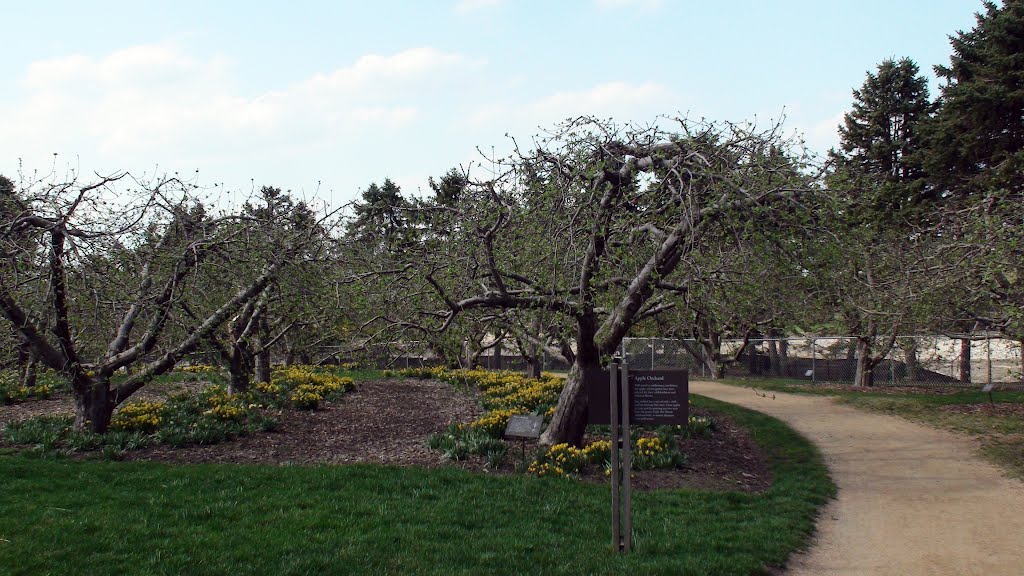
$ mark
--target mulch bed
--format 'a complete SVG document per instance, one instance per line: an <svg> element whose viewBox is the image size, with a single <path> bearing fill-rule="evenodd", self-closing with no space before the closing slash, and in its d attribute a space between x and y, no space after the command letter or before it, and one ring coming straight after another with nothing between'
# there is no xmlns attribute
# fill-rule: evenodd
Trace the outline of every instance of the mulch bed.
<svg viewBox="0 0 1024 576"><path fill-rule="evenodd" d="M505 464L500 470L488 470L480 457L456 464L442 459L441 453L426 448L427 437L454 422L470 422L482 414L477 398L442 382L425 380L383 379L361 382L339 402L325 403L316 411L283 410L275 414L279 424L274 432L256 434L216 445L183 447L153 446L126 453L123 459L185 463L303 464L343 464L360 462L395 465L430 467L455 464L470 469L500 474L511 473L520 459L521 444L511 442ZM692 409L694 415L711 415L715 420L718 428L711 437L680 439L680 448L687 456L687 463L682 469L634 471L633 484L639 490L688 487L704 489L760 492L771 486L771 475L763 455L745 431L725 417L699 409ZM8 421L46 414L71 413L74 405L66 397L0 407L0 429ZM601 471L596 471L584 480L595 482L608 482ZM528 444L524 447L528 457L535 446Z"/></svg>
<svg viewBox="0 0 1024 576"><path fill-rule="evenodd" d="M979 404L966 404L943 406L941 410L948 413L953 413L967 415L978 415L1011 418L1020 418L1024 419L1024 404L1008 403L981 403Z"/></svg>
<svg viewBox="0 0 1024 576"><path fill-rule="evenodd" d="M430 435L454 422L474 420L482 412L476 399L468 395L456 393L449 384L434 381L386 379L361 382L339 402L321 404L323 408L313 411L282 410L275 415L280 424L274 432L257 434L221 444L177 448L154 446L130 453L127 459L195 463L330 464L365 462L406 465L435 466L443 463L439 453L429 450L425 444Z"/></svg>

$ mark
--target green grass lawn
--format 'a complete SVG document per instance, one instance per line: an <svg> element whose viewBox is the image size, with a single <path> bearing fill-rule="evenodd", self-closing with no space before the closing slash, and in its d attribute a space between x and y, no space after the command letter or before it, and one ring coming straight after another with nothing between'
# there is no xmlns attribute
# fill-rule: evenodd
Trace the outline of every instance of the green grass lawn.
<svg viewBox="0 0 1024 576"><path fill-rule="evenodd" d="M8 452L0 455L0 573L5 574L474 574L761 574L807 542L819 507L833 495L834 487L815 447L776 419L695 396L695 404L712 407L744 426L766 451L776 479L771 490L760 495L679 490L635 494L634 510L636 553L621 557L610 550L610 488L562 479L480 475L453 468L430 470L365 465L308 467L281 466L183 465L42 458Z"/></svg>
<svg viewBox="0 0 1024 576"><path fill-rule="evenodd" d="M1016 477L1024 478L1024 417L989 415L982 413L960 413L943 410L947 406L984 404L990 402L989 395L976 388L942 388L931 394L917 391L901 391L897 388L868 389L863 391L839 390L810 384L800 381L773 379L726 379L725 383L753 387L757 390L837 396L841 402L860 408L902 417L978 438L982 442L981 454ZM995 391L991 398L993 403L1024 404L1024 391Z"/></svg>

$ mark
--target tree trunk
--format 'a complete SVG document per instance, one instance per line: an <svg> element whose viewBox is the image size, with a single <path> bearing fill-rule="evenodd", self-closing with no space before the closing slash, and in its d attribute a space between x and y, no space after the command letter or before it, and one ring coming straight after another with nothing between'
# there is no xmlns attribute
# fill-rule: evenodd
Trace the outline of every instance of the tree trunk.
<svg viewBox="0 0 1024 576"><path fill-rule="evenodd" d="M90 382L80 382L78 386L73 386L73 390L83 390L83 393L75 392L75 404L76 408L74 426L76 430L103 434L108 430L114 406L109 396L109 386L107 381L94 380Z"/></svg>
<svg viewBox="0 0 1024 576"><path fill-rule="evenodd" d="M541 436L540 443L543 447L565 442L577 447L581 446L588 418L588 399L584 379L588 372L601 369L600 355L595 340L596 322L593 316L585 316L577 319L577 352L564 387L560 395L554 416L547 428Z"/></svg>
<svg viewBox="0 0 1024 576"><path fill-rule="evenodd" d="M271 367L269 351L261 351L261 353L256 356L255 369L255 380L258 382L269 383L271 379Z"/></svg>
<svg viewBox="0 0 1024 576"><path fill-rule="evenodd" d="M707 336L709 337L701 339L702 360L711 379L722 379L725 375L725 365L722 360L721 349L721 336L716 333L712 333Z"/></svg>
<svg viewBox="0 0 1024 576"><path fill-rule="evenodd" d="M32 346L25 342L20 342L18 349L18 356L17 361L19 372L19 385L28 388L34 387L37 381L37 355Z"/></svg>
<svg viewBox="0 0 1024 576"><path fill-rule="evenodd" d="M528 378L539 379L542 374L542 368L541 364L539 360L536 356L532 356L527 360L527 364L526 375Z"/></svg>
<svg viewBox="0 0 1024 576"><path fill-rule="evenodd" d="M872 349L872 338L857 338L856 370L854 380L854 386L868 387L873 386L874 368L874 363L871 355Z"/></svg>
<svg viewBox="0 0 1024 576"><path fill-rule="evenodd" d="M249 388L251 367L252 366L251 357L248 350L244 342L233 342L231 346L229 362L229 371L230 379L228 387L228 393L233 395L246 392Z"/></svg>
<svg viewBox="0 0 1024 576"><path fill-rule="evenodd" d="M500 342L492 348L493 352L492 354L493 356L493 368L499 370L503 368L503 359L502 350L503 344Z"/></svg>
<svg viewBox="0 0 1024 576"><path fill-rule="evenodd" d="M903 345L904 356L906 368L906 378L908 382L913 382L918 381L920 369L919 352L916 338L910 338L908 342Z"/></svg>
<svg viewBox="0 0 1024 576"><path fill-rule="evenodd" d="M259 329L257 337L257 346L259 351L256 355L255 362L255 380L258 382L269 383L271 379L271 365L270 350L267 344L269 336L269 326L264 316L261 316Z"/></svg>
<svg viewBox="0 0 1024 576"><path fill-rule="evenodd" d="M517 342L517 345L526 364L526 376L530 378L540 378L542 370L540 351L539 346L535 343L530 342L528 351L523 351L524 347L522 343Z"/></svg>
<svg viewBox="0 0 1024 576"><path fill-rule="evenodd" d="M524 360L526 369L524 374L529 378L537 378L541 377L542 367L541 347L535 340L530 337L521 337L515 334L513 337L520 356ZM539 320L535 320L532 325L532 332L531 336L540 334L541 328Z"/></svg>
<svg viewBox="0 0 1024 576"><path fill-rule="evenodd" d="M783 338L778 341L779 376L789 376L789 365L788 344L788 340Z"/></svg>
<svg viewBox="0 0 1024 576"><path fill-rule="evenodd" d="M778 349L778 344L776 340L772 339L768 341L768 348L770 364L769 368L772 374L776 376L782 376L780 356Z"/></svg>
<svg viewBox="0 0 1024 576"><path fill-rule="evenodd" d="M972 380L971 369L971 340L968 338L961 338L961 351L959 361L959 378L960 382L969 384Z"/></svg>
<svg viewBox="0 0 1024 576"><path fill-rule="evenodd" d="M748 370L751 375L761 375L762 373L760 362L760 357L757 350L757 340L751 340L748 349Z"/></svg>

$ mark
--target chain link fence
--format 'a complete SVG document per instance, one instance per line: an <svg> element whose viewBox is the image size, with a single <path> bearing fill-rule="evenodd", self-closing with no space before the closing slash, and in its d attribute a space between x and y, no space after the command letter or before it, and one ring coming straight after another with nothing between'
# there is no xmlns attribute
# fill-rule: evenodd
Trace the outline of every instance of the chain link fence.
<svg viewBox="0 0 1024 576"><path fill-rule="evenodd" d="M984 384L1021 384L1023 368L1020 342L988 335L965 335L961 337L935 336L905 336L896 338L889 350L883 351L889 340L874 339L868 357L872 364L873 384L885 386L920 386L937 385L974 387ZM767 338L750 340L744 348L741 340L723 340L718 352L727 375L808 380L813 383L854 384L858 363L858 339L849 337L813 337L809 338ZM688 369L694 377L709 377L717 363L709 360L710 354L697 341L659 338L625 338L622 344L621 355L629 365L647 369Z"/></svg>
<svg viewBox="0 0 1024 576"><path fill-rule="evenodd" d="M727 376L797 379L815 383L854 384L858 363L858 339L850 337L752 338L744 347L742 340L723 340L716 354L696 341L665 338L625 338L619 352L628 365L642 369L688 369L693 378L709 378L720 364ZM875 339L871 344L873 384L881 386L925 386L934 385L976 387L985 384L1023 384L1024 362L1021 355L1022 342L982 334L957 336L900 336L887 351L888 339ZM401 341L364 346L354 350L337 347L320 347L311 357L295 358L295 362L335 364L353 361L370 368L409 368L434 366L446 363L426 341ZM487 349L473 359L463 358L460 363L470 362L483 368L528 371L528 362L511 342ZM543 371L565 372L569 368L564 359L537 349L537 360ZM208 353L194 355L187 360L193 363L216 363L216 359Z"/></svg>
<svg viewBox="0 0 1024 576"><path fill-rule="evenodd" d="M446 363L446 359L441 357L426 341L396 341L398 342L377 343L346 351L339 347L322 347L318 354L318 363L337 364L348 362L354 362L369 368L390 369L432 367ZM480 367L488 369L500 369L516 371L527 371L529 367L527 360L512 343L505 342L470 356L468 347L464 347L458 359L453 358L447 359L464 367ZM542 349L537 349L536 358L542 371L568 371L569 366L563 358L548 353Z"/></svg>

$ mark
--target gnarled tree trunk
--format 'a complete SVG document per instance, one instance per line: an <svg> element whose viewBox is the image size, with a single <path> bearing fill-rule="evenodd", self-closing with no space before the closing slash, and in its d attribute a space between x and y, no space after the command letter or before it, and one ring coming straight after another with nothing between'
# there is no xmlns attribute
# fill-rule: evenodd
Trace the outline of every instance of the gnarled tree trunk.
<svg viewBox="0 0 1024 576"><path fill-rule="evenodd" d="M865 338L859 337L857 340L856 352L856 368L853 385L868 387L873 386L874 380L874 368L876 364L873 360L872 355L872 338Z"/></svg>
<svg viewBox="0 0 1024 576"><path fill-rule="evenodd" d="M970 338L961 338L960 343L959 372L959 380L963 383L971 383L972 379L971 344Z"/></svg>
<svg viewBox="0 0 1024 576"><path fill-rule="evenodd" d="M589 400L585 384L585 378L587 374L602 368L599 351L595 342L596 320L591 314L578 319L577 353L559 398L558 407L550 423L540 439L541 445L550 445L564 441L576 446L581 446L587 422Z"/></svg>
<svg viewBox="0 0 1024 576"><path fill-rule="evenodd" d="M77 390L85 390L85 394L75 394L75 417L74 426L76 430L87 430L94 433L103 434L108 430L115 405L110 397L109 380L100 378L90 378L84 375L74 377L77 382L73 383L73 388Z"/></svg>

